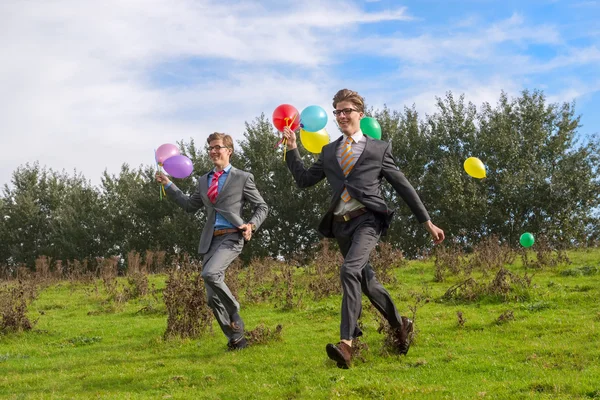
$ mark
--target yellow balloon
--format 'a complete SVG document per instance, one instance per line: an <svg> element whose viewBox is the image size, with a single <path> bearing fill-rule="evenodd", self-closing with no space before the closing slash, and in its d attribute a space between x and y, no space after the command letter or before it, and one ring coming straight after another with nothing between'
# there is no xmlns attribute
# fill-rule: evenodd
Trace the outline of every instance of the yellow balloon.
<svg viewBox="0 0 600 400"><path fill-rule="evenodd" d="M486 171L485 166L482 161L475 157L470 157L464 161L464 167L465 170L470 176L481 179L486 177Z"/></svg>
<svg viewBox="0 0 600 400"><path fill-rule="evenodd" d="M303 145L309 152L317 154L321 153L322 147L330 142L329 136L325 128L324 128L316 132L308 132L301 128L300 134L300 138Z"/></svg>

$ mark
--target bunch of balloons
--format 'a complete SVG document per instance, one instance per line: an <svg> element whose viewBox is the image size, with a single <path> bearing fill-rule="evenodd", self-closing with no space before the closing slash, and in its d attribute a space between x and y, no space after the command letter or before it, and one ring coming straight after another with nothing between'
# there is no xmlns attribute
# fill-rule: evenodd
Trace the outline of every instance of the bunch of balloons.
<svg viewBox="0 0 600 400"><path fill-rule="evenodd" d="M294 106L287 104L281 104L273 111L273 123L277 130L282 131L287 126L294 130L300 127L300 139L304 147L311 153L319 154L324 146L330 142L330 137L325 127L328 121L327 112L321 107L317 105L312 105L305 108L300 114ZM375 139L381 139L381 127L379 123L375 118L369 117L363 117L360 122L361 131L366 135ZM283 143L285 146L285 141L281 140L275 147Z"/></svg>
<svg viewBox="0 0 600 400"><path fill-rule="evenodd" d="M162 144L155 152L155 157L156 163L166 171L170 176L177 178L186 178L193 172L193 164L189 158L180 154L178 147L172 144Z"/></svg>
<svg viewBox="0 0 600 400"><path fill-rule="evenodd" d="M323 146L329 143L329 136L326 130L324 129L327 123L327 115L325 111L322 107L314 105L305 108L302 113L298 113L297 109L291 105L287 104L282 104L273 111L273 123L278 131L282 132L286 126L295 131L300 127L300 139L303 145L309 152L317 154L321 152ZM276 146L282 143L286 145L285 140L281 140ZM285 158L285 149L284 151L284 160Z"/></svg>

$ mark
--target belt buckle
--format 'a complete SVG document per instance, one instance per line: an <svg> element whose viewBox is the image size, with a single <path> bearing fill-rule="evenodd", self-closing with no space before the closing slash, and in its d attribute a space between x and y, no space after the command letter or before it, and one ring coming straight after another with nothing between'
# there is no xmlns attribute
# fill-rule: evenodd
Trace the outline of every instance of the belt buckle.
<svg viewBox="0 0 600 400"><path fill-rule="evenodd" d="M350 217L348 213L346 214L344 214L343 217L344 222L346 222L350 220Z"/></svg>

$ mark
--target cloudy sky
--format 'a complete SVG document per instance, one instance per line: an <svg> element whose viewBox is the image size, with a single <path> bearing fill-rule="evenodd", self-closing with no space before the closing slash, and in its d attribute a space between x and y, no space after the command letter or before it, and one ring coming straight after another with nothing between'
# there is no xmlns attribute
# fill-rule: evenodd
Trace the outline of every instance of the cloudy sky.
<svg viewBox="0 0 600 400"><path fill-rule="evenodd" d="M264 113L269 116L280 103L291 103L300 110L315 103L331 111L331 97L344 86L362 93L370 106L398 109L414 104L423 114L434 111L435 98L450 90L479 105L485 101L495 103L502 89L514 97L523 89L543 89L551 102L576 101L576 111L583 115L581 134L600 133L600 1L530 0L525 1L333 0L274 1L218 0L0 0L0 186L10 182L12 173L18 166L37 161L53 170L79 171L97 185L104 170L116 174L124 162L134 166L153 163L153 149L161 144L194 138L203 143L210 131L230 132L237 141L242 138L245 123ZM328 129L333 139L339 134L330 122Z"/></svg>

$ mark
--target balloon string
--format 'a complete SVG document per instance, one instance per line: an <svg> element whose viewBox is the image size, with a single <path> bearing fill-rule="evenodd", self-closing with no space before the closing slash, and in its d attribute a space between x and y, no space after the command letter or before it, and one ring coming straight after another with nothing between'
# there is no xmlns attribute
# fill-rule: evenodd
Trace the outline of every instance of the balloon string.
<svg viewBox="0 0 600 400"><path fill-rule="evenodd" d="M163 198L163 193L166 198L166 193L165 191L164 184L161 184L160 188L159 186L159 199L162 200ZM160 169L161 164L160 164L156 158L156 149L154 149L155 159L156 164L157 172L161 172Z"/></svg>
<svg viewBox="0 0 600 400"><path fill-rule="evenodd" d="M287 146L287 140L285 137L283 140L284 147L283 158L284 162L286 160ZM296 113L291 120L288 126L288 122L289 118L285 118L286 123L286 127L291 127L293 124L298 114Z"/></svg>
<svg viewBox="0 0 600 400"><path fill-rule="evenodd" d="M284 146L283 155L283 159L285 162L286 158L287 146L287 140L286 138L282 138L275 144L274 148L275 148L279 147L282 143ZM291 122L289 117L284 118L286 128L287 127L291 127L293 124L298 114L296 113L291 120Z"/></svg>

